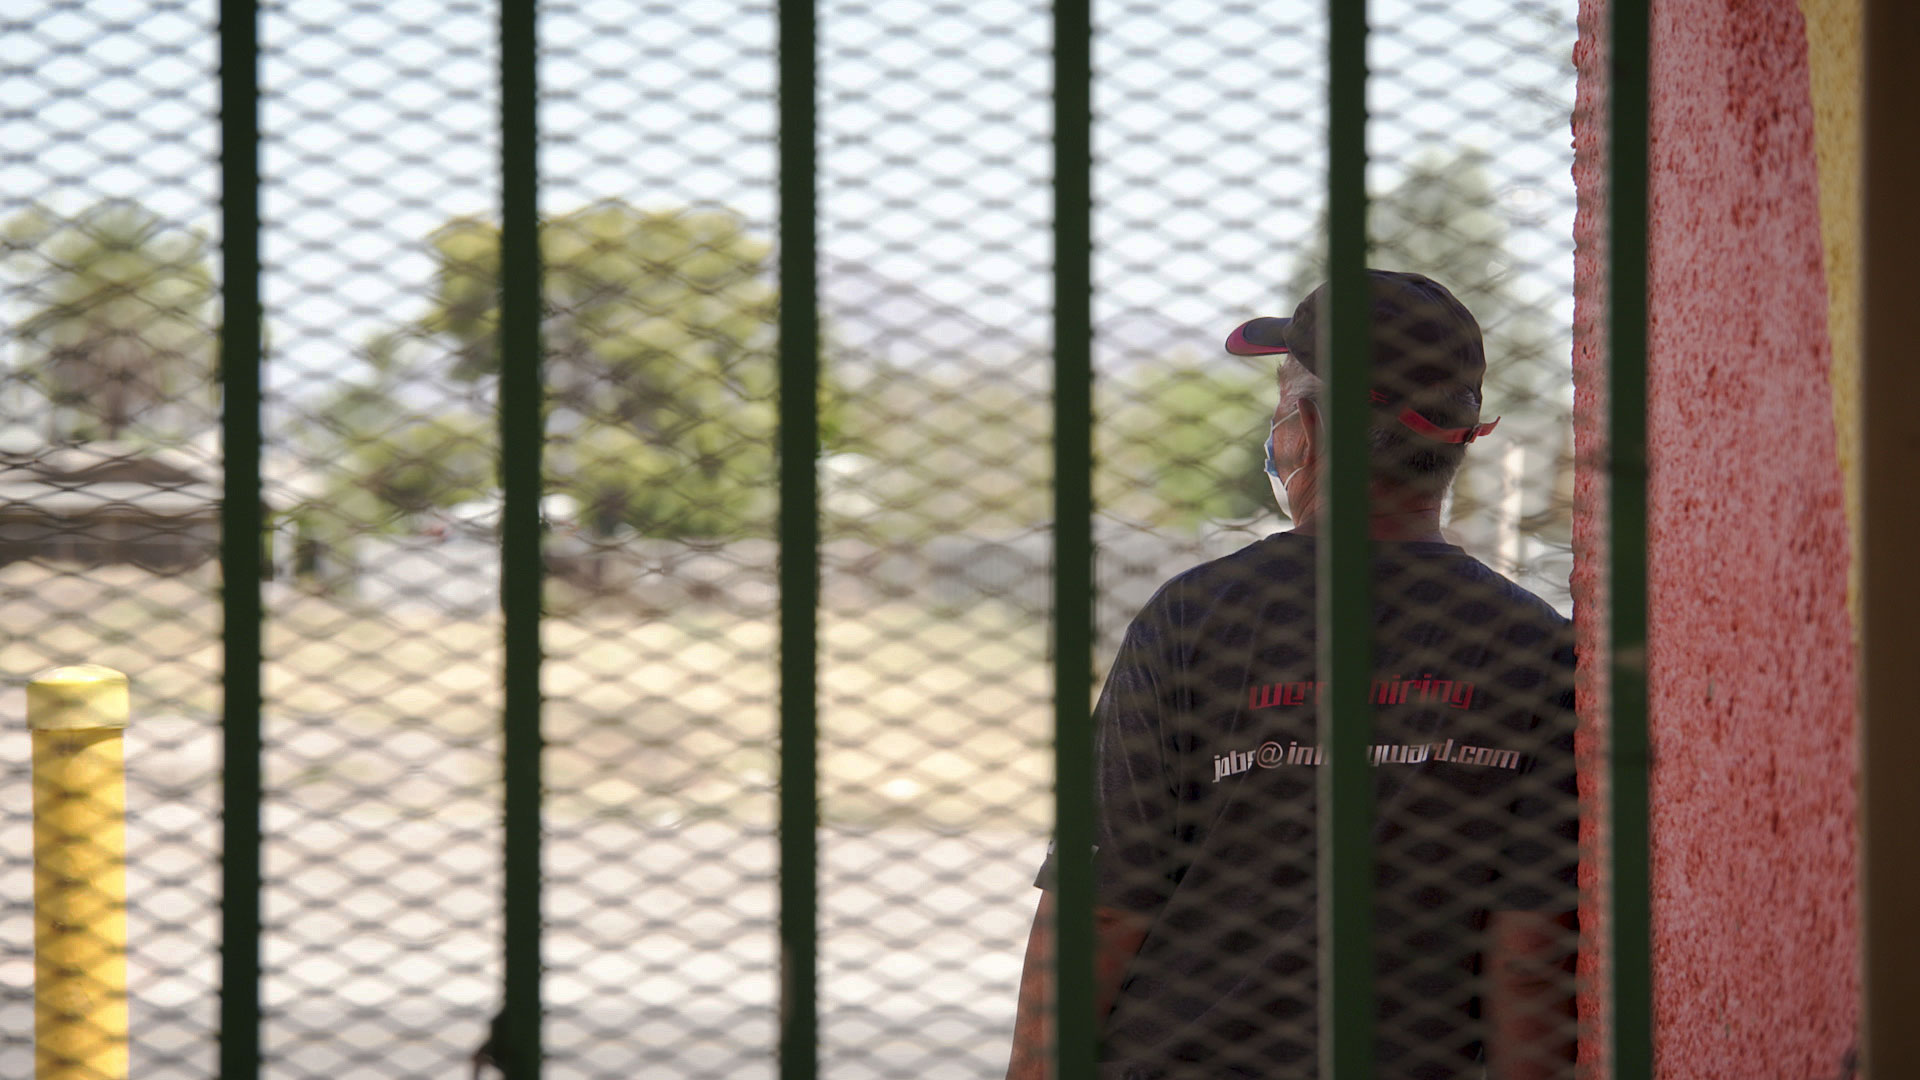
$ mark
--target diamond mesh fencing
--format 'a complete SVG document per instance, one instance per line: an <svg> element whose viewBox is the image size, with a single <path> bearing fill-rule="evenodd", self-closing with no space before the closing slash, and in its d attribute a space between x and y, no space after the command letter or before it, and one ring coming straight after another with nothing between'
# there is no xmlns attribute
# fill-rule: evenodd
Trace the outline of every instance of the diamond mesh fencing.
<svg viewBox="0 0 1920 1080"><path fill-rule="evenodd" d="M218 513L221 471L214 431L216 415L216 42L210 5L25 3L0 14L0 126L0 227L4 227L4 382L0 384L0 600L7 629L0 651L6 686L0 817L0 1075L33 1076L37 1019L42 1065L82 1070L130 1065L143 1076L208 1076L212 1070L217 904ZM123 734L107 727L28 732L28 681L54 667L102 664L131 675L139 714ZM36 936L42 986L59 990L35 1015ZM133 854L115 885L116 848ZM117 893L132 898L116 930ZM114 756L127 763L116 798Z"/></svg>
<svg viewBox="0 0 1920 1080"><path fill-rule="evenodd" d="M546 1045L551 1076L771 1076L777 982L774 778L777 774L775 469L774 22L771 10L723 5L553 4L542 8L541 158L550 503L546 694Z"/></svg>
<svg viewBox="0 0 1920 1080"><path fill-rule="evenodd" d="M500 1002L499 75L495 4L306 2L261 9L266 548L263 1053L269 1077L463 1076L507 1057L488 1029ZM540 7L540 148L545 368L544 1070L556 1078L772 1076L778 1024L777 23L769 5L558 0ZM1023 966L1052 820L1052 18L1044 5L826 2L819 6L822 589L820 620L820 1067L831 1078L999 1076L1046 1046L1015 1002L1045 989ZM1287 316L1327 276L1325 8L1206 0L1094 10L1094 264L1100 941L1117 961L1104 1031L1114 1076L1315 1075L1315 542L1318 394L1310 330L1255 323L1233 355L1221 343L1247 319ZM1551 917L1572 908L1571 610L1572 0L1375 0L1370 54L1371 266L1430 275L1484 332L1483 380L1446 302L1378 302L1372 427L1378 1076L1480 1077L1490 1044L1548 1048L1571 1040L1571 961ZM6 376L0 395L0 654L10 688L60 664L105 663L132 679L125 757L127 1049L142 1080L213 1075L218 937L218 113L214 5L31 2L3 19ZM24 692L9 691L0 873L1 1075L29 1075L35 824Z"/></svg>
<svg viewBox="0 0 1920 1080"><path fill-rule="evenodd" d="M260 15L261 292L267 314L262 466L276 577L265 595L261 1049L270 1076L447 1075L478 1043L499 992L499 622L495 427L490 370L472 340L491 315L484 294L495 255L474 232L499 206L497 15L483 6L298 4L264 6Z"/></svg>
<svg viewBox="0 0 1920 1080"><path fill-rule="evenodd" d="M1308 298L1328 276L1326 41L1322 9L1223 4L1096 14L1096 290L1100 471L1102 656L1113 658L1096 713L1096 951L1117 969L1096 983L1106 1064L1124 1077L1318 1076L1325 1034L1317 1017L1325 888L1315 826L1328 741L1315 715L1329 685L1316 657L1316 534L1324 529L1326 401L1318 330L1331 313ZM1571 385L1568 377L1572 198L1567 139L1573 5L1377 3L1368 11L1368 266L1430 275L1450 296L1409 278L1375 280L1363 317L1370 350L1365 464L1371 568L1370 786L1371 840L1372 1076L1500 1076L1524 1059L1546 1075L1572 1075L1577 833L1570 613ZM1045 1028L1025 1013L1046 982L1027 976L1014 1062Z"/></svg>

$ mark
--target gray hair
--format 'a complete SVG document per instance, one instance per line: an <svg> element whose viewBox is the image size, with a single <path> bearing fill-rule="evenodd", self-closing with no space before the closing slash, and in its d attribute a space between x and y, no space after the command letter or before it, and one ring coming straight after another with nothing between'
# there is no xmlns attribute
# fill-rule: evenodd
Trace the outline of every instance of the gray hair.
<svg viewBox="0 0 1920 1080"><path fill-rule="evenodd" d="M1426 438L1376 412L1368 430L1367 442L1372 479L1437 495L1443 495L1455 477L1467 451L1464 444L1441 443ZM1420 411L1432 421L1448 427L1465 426L1476 421L1482 404L1479 394L1467 386L1452 386ZM1289 359L1281 364L1276 374L1283 402L1289 409L1303 400L1311 400L1324 411L1324 382L1298 362ZM1445 415L1430 415L1436 405Z"/></svg>

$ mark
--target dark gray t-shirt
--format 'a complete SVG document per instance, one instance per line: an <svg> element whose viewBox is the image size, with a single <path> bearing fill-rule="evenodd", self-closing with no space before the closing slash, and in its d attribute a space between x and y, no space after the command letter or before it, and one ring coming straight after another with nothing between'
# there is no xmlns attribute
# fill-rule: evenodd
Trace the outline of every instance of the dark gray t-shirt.
<svg viewBox="0 0 1920 1080"><path fill-rule="evenodd" d="M1105 1074L1130 1080L1241 1077L1289 1080L1316 1077L1316 719L1314 538L1286 532L1178 576L1161 589L1130 625L1097 707L1097 903L1150 916L1152 928L1128 970L1105 1031ZM1451 544L1376 541L1374 582L1376 927L1377 1077L1431 1080L1480 1076L1479 963L1487 911L1573 911L1576 903L1577 819L1573 756L1573 637L1570 623L1546 604ZM1051 855L1037 883L1052 879Z"/></svg>

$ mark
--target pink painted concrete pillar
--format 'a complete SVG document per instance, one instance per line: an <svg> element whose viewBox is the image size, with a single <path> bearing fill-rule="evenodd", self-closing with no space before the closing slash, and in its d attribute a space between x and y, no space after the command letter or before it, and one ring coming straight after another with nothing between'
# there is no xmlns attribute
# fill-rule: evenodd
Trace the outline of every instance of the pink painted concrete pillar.
<svg viewBox="0 0 1920 1080"><path fill-rule="evenodd" d="M1655 1017L1659 1075L1690 1080L1841 1077L1855 1042L1858 1017L1854 625L1847 595L1853 549L1846 503L1849 432L1852 384L1829 335L1831 212L1823 235L1823 178L1816 131L1816 56L1810 67L1807 20L1794 0L1662 0L1654 5L1650 233L1650 591ZM1582 205L1576 227L1576 439L1587 468L1578 485L1576 597L1582 649L1589 785L1605 763L1594 755L1606 694L1594 662L1604 660L1604 464L1605 0L1582 0L1575 172ZM1590 1058L1605 1045L1596 1023L1582 1053ZM1582 965L1600 976L1597 938ZM1597 1022L1597 1000L1586 1001L1582 1014ZM1830 168L1825 184L1852 183Z"/></svg>

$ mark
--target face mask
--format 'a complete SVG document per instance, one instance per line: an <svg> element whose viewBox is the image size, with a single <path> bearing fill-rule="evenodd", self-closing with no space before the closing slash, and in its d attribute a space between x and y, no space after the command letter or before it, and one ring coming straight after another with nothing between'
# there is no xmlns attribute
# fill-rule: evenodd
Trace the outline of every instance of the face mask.
<svg viewBox="0 0 1920 1080"><path fill-rule="evenodd" d="M1279 422L1283 422L1287 417L1283 417L1272 426L1264 445L1265 456L1264 463L1264 470L1268 477L1272 493L1282 515L1290 521L1294 520L1287 485L1304 465L1296 468L1283 477L1279 474L1274 456L1273 435Z"/></svg>

